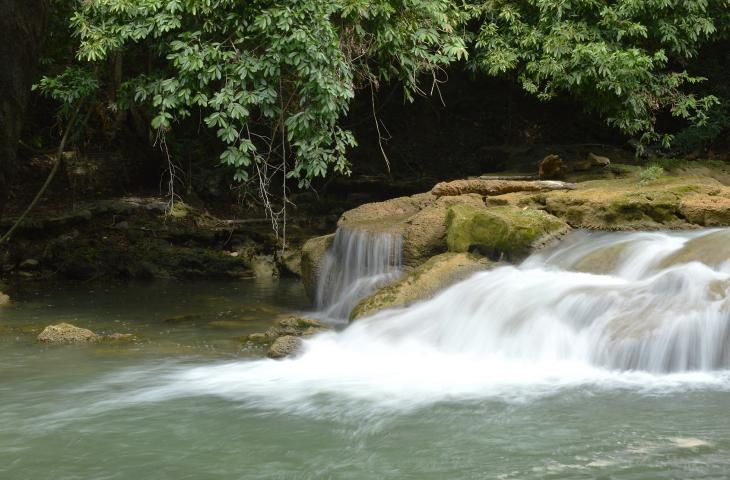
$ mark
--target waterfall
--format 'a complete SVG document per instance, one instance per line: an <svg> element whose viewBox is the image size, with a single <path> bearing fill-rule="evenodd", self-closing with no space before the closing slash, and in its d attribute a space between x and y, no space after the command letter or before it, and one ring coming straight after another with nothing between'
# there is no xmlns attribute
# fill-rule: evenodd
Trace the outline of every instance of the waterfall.
<svg viewBox="0 0 730 480"><path fill-rule="evenodd" d="M551 250L530 257L519 267L508 266L477 274L443 292L434 299L407 309L380 313L355 325L342 334L342 343L365 345L382 342L421 346L442 354L542 365L566 362L616 370L637 370L658 373L726 369L730 366L730 230L686 233L633 233L613 234L577 233L569 240Z"/></svg>
<svg viewBox="0 0 730 480"><path fill-rule="evenodd" d="M316 293L316 306L325 316L335 319L346 319L358 302L381 286L397 278L400 274L402 254L402 241L399 235L387 233L376 233L338 228L332 245L325 255L321 264Z"/></svg>
<svg viewBox="0 0 730 480"><path fill-rule="evenodd" d="M489 398L520 402L566 389L666 392L708 388L730 391L730 228L689 232L655 232L603 233L575 232L556 246L532 256L518 266L504 266L476 274L421 303L360 319L341 331L320 334L304 341L302 353L292 359L247 361L175 370L163 384L140 393L141 398L166 398L177 395L212 394L262 405L318 413L330 398L336 411L376 417L387 409L409 409L436 402ZM344 314L353 301L342 299L358 288L359 280L397 272L397 239L392 237L370 237L362 233L340 232L328 262L350 259L339 266L328 264L321 288L323 305ZM361 405L349 400L367 400Z"/></svg>

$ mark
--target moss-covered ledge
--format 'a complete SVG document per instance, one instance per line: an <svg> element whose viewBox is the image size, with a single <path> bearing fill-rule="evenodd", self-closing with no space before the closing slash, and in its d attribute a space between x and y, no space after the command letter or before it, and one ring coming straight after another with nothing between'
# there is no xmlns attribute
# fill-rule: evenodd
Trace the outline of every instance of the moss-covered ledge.
<svg viewBox="0 0 730 480"><path fill-rule="evenodd" d="M480 254L494 260L517 261L529 255L533 250L542 246L570 230L569 226L562 220L543 211L527 207L506 206L494 206L484 209L477 209L462 204L450 208L447 218L447 245L450 252L467 252Z"/></svg>

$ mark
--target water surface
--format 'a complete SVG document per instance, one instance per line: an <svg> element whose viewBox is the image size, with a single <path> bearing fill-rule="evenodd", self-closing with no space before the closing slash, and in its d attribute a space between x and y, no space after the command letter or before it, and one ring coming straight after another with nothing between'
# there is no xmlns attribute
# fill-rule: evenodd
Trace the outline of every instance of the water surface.
<svg viewBox="0 0 730 480"><path fill-rule="evenodd" d="M29 289L19 293L14 307L0 312L6 332L0 336L0 479L31 479L417 479L726 478L730 468L730 374L724 352L730 270L724 256L697 243L721 246L727 232L707 239L704 232L600 235L578 233L560 247L533 257L519 268L509 267L477 275L420 306L379 314L343 330L310 339L301 358L281 361L268 360L239 341L242 335L265 328L279 314L310 308L297 282L180 283L176 282ZM136 333L138 341L130 345L42 346L33 342L34 328L63 320L104 333ZM642 331L624 327L651 324L655 335L642 338Z"/></svg>

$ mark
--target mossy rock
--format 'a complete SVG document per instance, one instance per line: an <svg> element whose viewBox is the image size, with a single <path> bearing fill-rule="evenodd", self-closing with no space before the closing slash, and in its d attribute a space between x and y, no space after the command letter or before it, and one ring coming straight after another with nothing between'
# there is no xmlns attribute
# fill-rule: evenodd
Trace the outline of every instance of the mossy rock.
<svg viewBox="0 0 730 480"><path fill-rule="evenodd" d="M403 235L403 265L410 267L416 267L426 262L429 258L447 251L446 236L446 222L449 209L457 205L467 205L479 209L485 209L483 198L476 194L464 194L466 195L440 197L433 204L429 205L410 217L404 222Z"/></svg>
<svg viewBox="0 0 730 480"><path fill-rule="evenodd" d="M577 190L545 193L538 195L531 195L523 193L508 194L501 197L512 205L538 208L563 219L573 227L606 230L650 230L672 228L690 228L694 226L730 226L730 188L711 177L700 175L665 175L646 185L639 185L636 178L588 181L578 184Z"/></svg>
<svg viewBox="0 0 730 480"><path fill-rule="evenodd" d="M301 350L303 343L302 339L295 336L283 336L276 339L269 348L267 352L267 357L274 359L280 359L298 354Z"/></svg>
<svg viewBox="0 0 730 480"><path fill-rule="evenodd" d="M471 206L460 205L450 208L447 219L447 244L450 252L471 252L486 256L494 260L500 259L516 261L528 256L531 252L568 231L570 227L562 220L543 211L527 207L522 208L514 206L497 206L484 209L478 209Z"/></svg>
<svg viewBox="0 0 730 480"><path fill-rule="evenodd" d="M300 268L302 281L304 285L307 296L311 299L315 299L320 266L323 258L327 251L332 245L334 238L334 234L330 234L324 236L316 237L309 240L302 246Z"/></svg>
<svg viewBox="0 0 730 480"><path fill-rule="evenodd" d="M485 258L467 253L456 253L448 252L433 257L412 271L402 279L395 283L382 288L359 302L352 311L350 319L353 320L368 316L385 309L404 307L414 303L428 299L449 286L468 277L473 273L491 268L494 264Z"/></svg>
<svg viewBox="0 0 730 480"><path fill-rule="evenodd" d="M61 324L51 325L45 328L37 337L38 341L46 343L62 344L75 343L86 343L99 341L100 337L90 330L82 328L66 323L59 323Z"/></svg>

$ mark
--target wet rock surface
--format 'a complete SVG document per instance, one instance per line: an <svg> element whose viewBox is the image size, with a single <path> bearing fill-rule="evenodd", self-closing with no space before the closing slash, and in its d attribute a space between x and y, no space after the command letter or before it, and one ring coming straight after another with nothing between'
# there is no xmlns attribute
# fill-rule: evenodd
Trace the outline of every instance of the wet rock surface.
<svg viewBox="0 0 730 480"><path fill-rule="evenodd" d="M467 253L459 253L447 252L433 257L409 273L403 278L392 284L382 288L373 294L360 301L352 311L351 320L357 319L371 315L385 309L405 307L413 303L425 300L432 297L440 291L476 272L492 268L495 264L480 256Z"/></svg>
<svg viewBox="0 0 730 480"><path fill-rule="evenodd" d="M287 335L277 338L267 350L267 357L274 359L280 359L291 356L295 356L301 349L303 344L301 338L294 336Z"/></svg>
<svg viewBox="0 0 730 480"><path fill-rule="evenodd" d="M250 334L245 338L245 342L254 346L260 346L265 347L267 356L278 359L294 354L301 348L303 338L329 331L333 328L320 320L292 315L288 315L275 321L272 327L268 328L265 332L259 332Z"/></svg>
<svg viewBox="0 0 730 480"><path fill-rule="evenodd" d="M493 260L519 261L527 256L533 251L547 244L571 229L564 221L543 211L527 207L499 206L477 209L463 205L450 208L447 220L447 243L449 251L477 253Z"/></svg>

